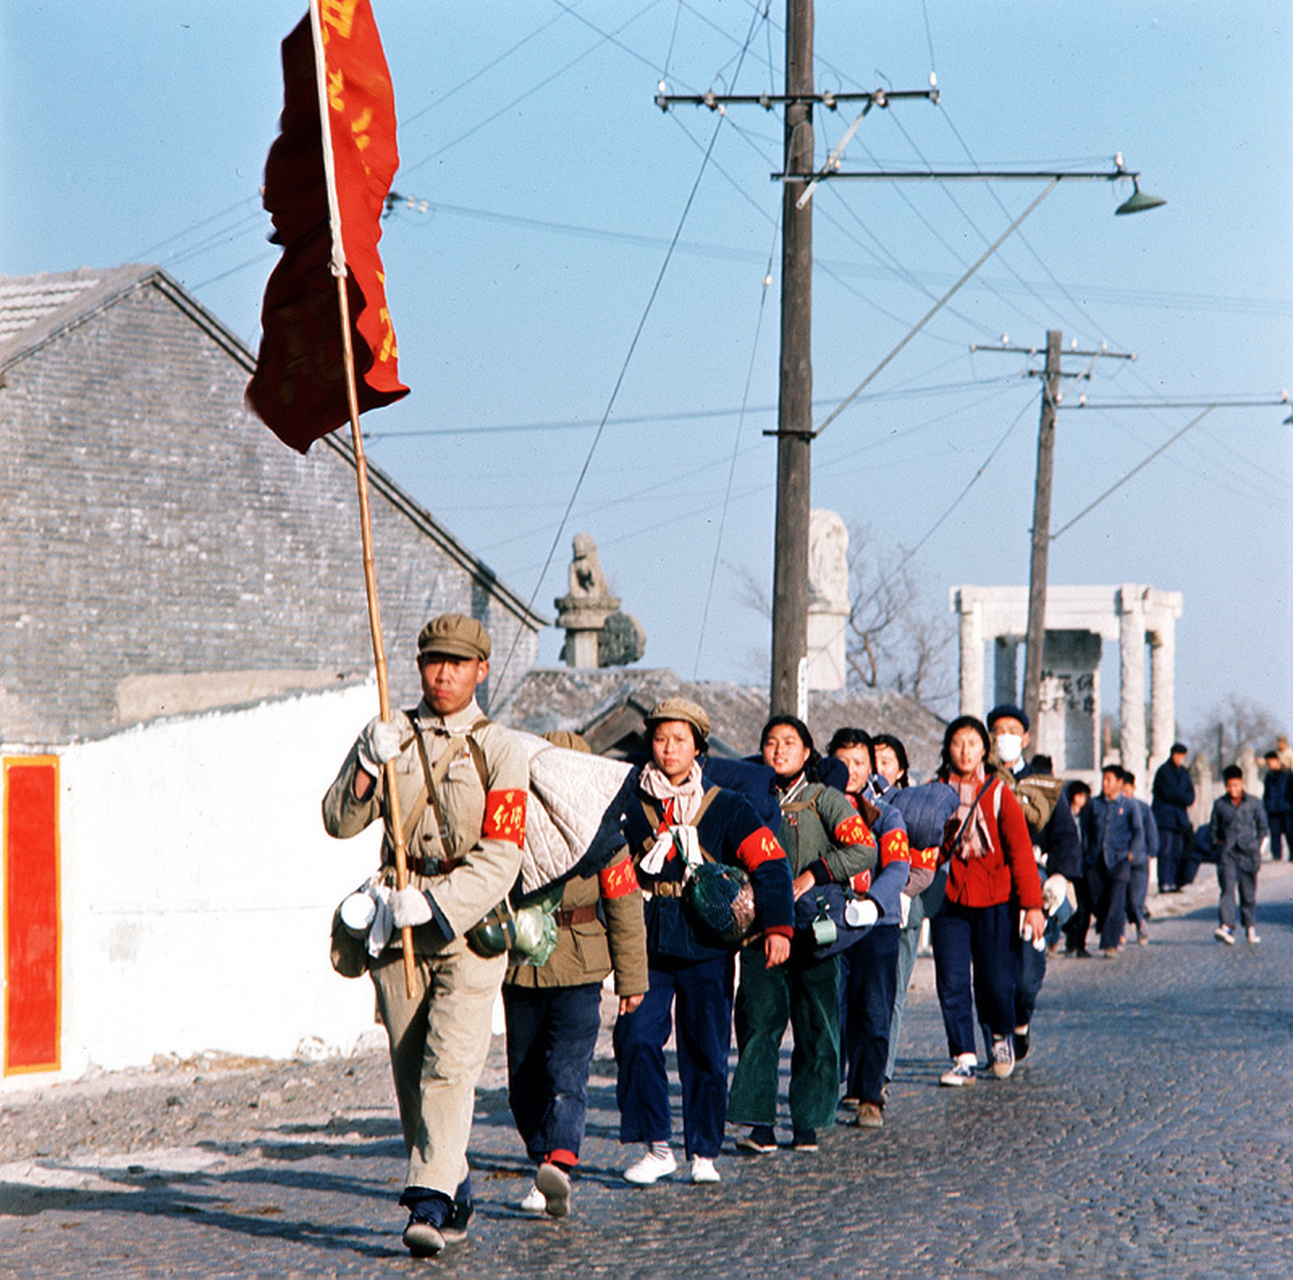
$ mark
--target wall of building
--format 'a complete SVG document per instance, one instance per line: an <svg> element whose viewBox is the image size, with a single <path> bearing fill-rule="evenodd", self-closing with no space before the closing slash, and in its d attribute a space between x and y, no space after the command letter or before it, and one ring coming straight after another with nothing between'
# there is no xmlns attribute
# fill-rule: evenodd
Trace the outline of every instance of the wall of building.
<svg viewBox="0 0 1293 1280"><path fill-rule="evenodd" d="M369 683L279 699L246 709L170 718L62 749L59 754L60 1063L56 1072L9 1074L1 1087L19 1088L88 1071L146 1065L159 1053L185 1057L206 1050L282 1058L304 1050L347 1049L373 1028L373 996L368 980L345 981L332 971L327 957L332 908L377 865L377 830L345 842L332 840L321 829L320 800L354 737L378 706L375 688ZM21 899L3 902L5 913L23 912Z"/></svg>

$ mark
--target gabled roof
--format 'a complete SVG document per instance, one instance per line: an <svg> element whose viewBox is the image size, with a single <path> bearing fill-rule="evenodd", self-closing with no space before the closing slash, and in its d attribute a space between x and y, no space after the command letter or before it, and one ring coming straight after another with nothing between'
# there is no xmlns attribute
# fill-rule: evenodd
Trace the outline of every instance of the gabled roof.
<svg viewBox="0 0 1293 1280"><path fill-rule="evenodd" d="M70 271L23 277L0 277L0 373L70 330L90 320L136 288L156 287L251 374L256 364L255 354L228 328L160 267L144 264L129 264L102 270L83 267ZM482 582L527 626L537 629L550 625L550 619L535 611L523 598L499 580L492 568L470 552L400 485L367 460L370 485L389 500L449 557ZM338 431L322 438L320 445L340 455L353 470L356 465L354 448L348 432Z"/></svg>

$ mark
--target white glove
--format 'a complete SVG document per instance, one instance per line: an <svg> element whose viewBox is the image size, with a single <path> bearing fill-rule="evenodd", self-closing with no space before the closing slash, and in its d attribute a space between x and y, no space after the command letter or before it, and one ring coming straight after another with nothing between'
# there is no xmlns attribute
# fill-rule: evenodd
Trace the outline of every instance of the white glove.
<svg viewBox="0 0 1293 1280"><path fill-rule="evenodd" d="M380 777L385 764L400 755L400 727L392 721L384 721L376 716L365 728L360 736L358 746L358 757L361 767L373 777Z"/></svg>
<svg viewBox="0 0 1293 1280"><path fill-rule="evenodd" d="M851 928L866 928L874 925L879 917L879 910L877 904L869 898L851 900L845 906L845 921Z"/></svg>
<svg viewBox="0 0 1293 1280"><path fill-rule="evenodd" d="M905 893L900 893L900 906L901 926L906 929L913 900L912 896Z"/></svg>
<svg viewBox="0 0 1293 1280"><path fill-rule="evenodd" d="M430 921L433 915L429 900L421 890L410 885L401 890L391 892L390 907L395 927L401 930L406 927L417 927Z"/></svg>

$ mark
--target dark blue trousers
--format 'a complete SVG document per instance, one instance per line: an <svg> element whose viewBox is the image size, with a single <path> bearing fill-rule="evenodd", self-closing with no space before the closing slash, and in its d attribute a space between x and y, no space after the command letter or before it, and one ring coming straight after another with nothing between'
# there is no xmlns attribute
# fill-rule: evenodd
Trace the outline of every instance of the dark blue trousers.
<svg viewBox="0 0 1293 1280"><path fill-rule="evenodd" d="M1129 887L1132 869L1130 861L1123 856L1111 867L1104 867L1099 909L1100 944L1103 950L1115 950L1123 940L1127 928Z"/></svg>
<svg viewBox="0 0 1293 1280"><path fill-rule="evenodd" d="M1015 1008L1015 1027L1030 1027L1037 998L1045 978L1047 959L1045 950L1038 951L1031 942L1023 940L1016 929L1012 944L1016 955Z"/></svg>
<svg viewBox="0 0 1293 1280"><path fill-rule="evenodd" d="M600 1025L600 983L536 989L505 984L503 990L507 1038L509 1102L519 1133L531 1158L538 1163L556 1151L578 1156L585 1130L588 1075Z"/></svg>
<svg viewBox="0 0 1293 1280"><path fill-rule="evenodd" d="M889 1054L890 1035L897 985L900 927L875 926L855 944L841 953L841 1014L842 1018L841 1051L846 1094L864 1102L881 1103Z"/></svg>
<svg viewBox="0 0 1293 1280"><path fill-rule="evenodd" d="M951 1057L975 1052L975 1013L994 1038L1013 1034L1014 1026L1015 959L1011 947L1013 912L1009 903L977 908L966 907L948 900L931 922L931 940L934 952L936 985Z"/></svg>
<svg viewBox="0 0 1293 1280"><path fill-rule="evenodd" d="M621 1116L620 1139L622 1143L670 1141L671 1118L664 1046L673 1030L681 1088L683 1130L686 1155L713 1158L719 1154L724 1134L727 1098L727 1071L731 1037L734 960L729 954L698 962L652 956L649 969L649 989L640 1007L616 1021L613 1040L618 1069L617 1101Z"/></svg>
<svg viewBox="0 0 1293 1280"><path fill-rule="evenodd" d="M1293 862L1293 811L1273 812L1267 812L1270 833L1271 849L1271 859L1280 862L1282 855L1282 844L1287 846L1289 860Z"/></svg>
<svg viewBox="0 0 1293 1280"><path fill-rule="evenodd" d="M1168 831L1160 829L1160 842L1157 857L1157 884L1160 892L1180 887L1183 882L1178 877L1185 858L1187 840L1192 840L1192 834L1184 831Z"/></svg>

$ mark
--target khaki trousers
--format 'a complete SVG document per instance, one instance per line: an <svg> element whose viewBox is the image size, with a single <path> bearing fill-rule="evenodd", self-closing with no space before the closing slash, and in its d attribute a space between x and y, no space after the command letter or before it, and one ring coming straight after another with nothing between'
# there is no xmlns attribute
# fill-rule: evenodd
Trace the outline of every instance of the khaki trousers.
<svg viewBox="0 0 1293 1280"><path fill-rule="evenodd" d="M406 995L402 952L391 948L370 966L380 1014L387 1031L392 1069L408 1161L407 1185L439 1191L452 1198L468 1172L467 1150L474 1107L474 1090L490 1046L492 1009L507 968L507 955L483 958L471 951L460 937L437 952L416 957L414 997Z"/></svg>

